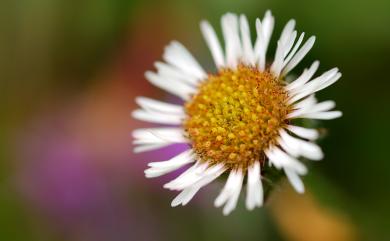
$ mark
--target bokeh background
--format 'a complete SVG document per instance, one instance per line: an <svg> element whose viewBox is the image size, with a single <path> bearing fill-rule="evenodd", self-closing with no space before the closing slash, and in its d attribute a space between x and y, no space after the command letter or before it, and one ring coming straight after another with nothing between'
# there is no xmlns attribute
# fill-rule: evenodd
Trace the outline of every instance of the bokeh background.
<svg viewBox="0 0 390 241"><path fill-rule="evenodd" d="M294 1L264 0L203 0L191 1L169 0L162 1L144 0L1 0L0 6L0 240L60 241L191 240L217 241L242 240L341 241L358 240L381 241L390 240L390 160L389 155L390 81L388 76L390 57L390 0L359 1L355 0ZM130 119L130 111L135 108L134 97L140 94L169 100L168 95L148 84L143 75L161 55L164 47L170 40L176 39L184 43L207 69L213 69L211 58L199 30L199 21L204 18L219 26L219 17L227 11L247 14L254 28L255 17L262 17L267 9L271 8L276 19L276 30L273 36L271 49L275 48L276 37L289 18L296 18L298 30L318 36L315 46L300 68L317 59L321 60L321 72L337 65L343 74L340 82L319 94L320 99L336 99L339 109L344 112L343 118L324 123L328 136L321 141L326 155L325 161L312 164L310 174L304 179L308 192L304 195L296 195L287 184L277 188L264 209L246 212L241 199L238 209L226 218L211 204L222 184L217 182L204 190L186 207L170 209L170 201L177 194L165 190L160 186L171 177L147 181L142 175L148 161L168 159L180 150L181 146L165 149L159 152L136 155L131 152L131 129L147 125Z"/></svg>

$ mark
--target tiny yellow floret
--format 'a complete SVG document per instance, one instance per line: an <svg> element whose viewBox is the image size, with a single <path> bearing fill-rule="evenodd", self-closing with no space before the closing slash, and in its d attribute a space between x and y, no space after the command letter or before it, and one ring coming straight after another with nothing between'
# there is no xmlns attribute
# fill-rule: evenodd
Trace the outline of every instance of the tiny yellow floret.
<svg viewBox="0 0 390 241"><path fill-rule="evenodd" d="M292 107L287 104L288 96L282 81L267 71L262 72L255 68L243 65L239 65L236 70L228 69L223 69L214 75L210 74L207 79L200 84L198 93L193 96L185 105L187 116L183 124L188 137L194 150L201 161L208 162L212 165L221 163L231 169L240 168L246 169L256 161L260 161L264 165L265 158L264 151L272 145L276 145L279 134L279 130L288 124L287 114L292 111Z"/></svg>

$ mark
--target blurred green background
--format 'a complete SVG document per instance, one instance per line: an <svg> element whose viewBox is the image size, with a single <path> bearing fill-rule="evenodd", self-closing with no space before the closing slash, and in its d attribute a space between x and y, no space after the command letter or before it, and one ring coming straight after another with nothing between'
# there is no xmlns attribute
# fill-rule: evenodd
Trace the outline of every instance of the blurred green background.
<svg viewBox="0 0 390 241"><path fill-rule="evenodd" d="M390 240L390 161L389 154L390 82L388 75L390 57L390 0L359 1L353 0L240 1L230 0L167 1L95 0L68 1L64 0L2 0L0 7L0 240L75 241L170 240L290 240L295 241ZM271 9L276 19L276 28L272 40L271 50L275 48L276 37L289 18L297 19L297 29L317 36L316 45L301 65L301 69L316 59L321 61L320 72L337 65L344 75L337 84L319 94L319 99L334 99L344 114L343 118L323 123L329 132L322 143L326 156L325 160L311 165L311 173L304 179L309 192L301 197L293 193L287 184L276 191L267 207L250 212L245 211L242 200L237 210L227 217L223 217L220 211L212 207L212 201L222 184L217 183L204 190L188 207L171 209L169 203L175 194L162 189L161 184L169 179L147 180L142 176L147 162L173 156L172 150L162 150L158 155L151 153L132 155L130 131L141 124L130 119L129 113L135 107L134 97L140 94L164 99L165 94L148 84L142 76L145 71L153 68L153 62L160 58L164 45L175 38L185 44L206 68L213 69L211 58L200 34L198 24L201 19L209 19L219 30L219 17L227 11L247 14L254 28L255 17L262 17L267 9Z"/></svg>

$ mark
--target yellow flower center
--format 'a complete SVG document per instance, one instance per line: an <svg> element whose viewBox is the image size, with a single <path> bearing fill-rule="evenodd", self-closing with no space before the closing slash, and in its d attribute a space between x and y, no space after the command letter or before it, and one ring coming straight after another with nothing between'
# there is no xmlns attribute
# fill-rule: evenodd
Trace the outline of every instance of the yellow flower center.
<svg viewBox="0 0 390 241"><path fill-rule="evenodd" d="M292 109L287 103L288 95L281 80L275 77L267 71L262 72L253 67L240 65L236 70L228 69L223 69L214 75L209 75L208 79L200 84L199 91L185 106L187 118L184 122L184 128L191 142L194 150L201 161L210 163L212 165L221 163L231 169L240 168L246 169L256 161L260 161L263 165L265 160L264 151L270 146L276 144L279 130L288 124L287 115Z"/></svg>

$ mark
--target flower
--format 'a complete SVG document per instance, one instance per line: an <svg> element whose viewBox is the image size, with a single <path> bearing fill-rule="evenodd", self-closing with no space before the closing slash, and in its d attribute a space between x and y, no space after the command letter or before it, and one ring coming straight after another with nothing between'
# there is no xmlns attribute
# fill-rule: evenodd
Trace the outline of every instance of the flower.
<svg viewBox="0 0 390 241"><path fill-rule="evenodd" d="M300 176L307 174L307 167L297 159L301 157L313 160L323 159L323 154L319 146L313 142L320 136L317 130L293 124L295 119L333 119L341 116L341 111L331 111L336 103L332 101L317 102L314 94L336 82L342 76L336 67L313 79L319 64L317 60L296 79L288 83L286 75L299 63L312 47L315 41L315 36L310 37L303 45L304 33L298 36L294 20L290 20L285 26L277 43L276 53L272 64L267 65L266 54L274 26L274 18L269 10L262 20L256 19L257 40L252 46L248 22L245 15L225 14L221 19L222 30L225 46L225 53L214 30L206 20L200 23L201 30L218 70L217 73L206 73L185 47L176 41L167 46L163 55L164 62L156 62L157 73L147 71L145 76L154 85L184 100L184 106L164 102L144 97L137 97L136 101L141 108L132 113L134 118L148 122L169 125L171 127L137 129L133 132L135 152L141 152L162 148L174 143L187 143L190 148L167 161L149 163L149 169L145 170L146 177L151 178L163 175L189 165L193 165L175 179L164 185L165 188L182 192L172 201L172 206L186 205L200 189L223 174L228 173L227 182L213 204L217 207L224 206L223 214L227 215L235 209L246 175L246 206L249 210L263 205L264 193L262 178L273 168L282 169L295 190L300 193L304 193L304 186Z"/></svg>

